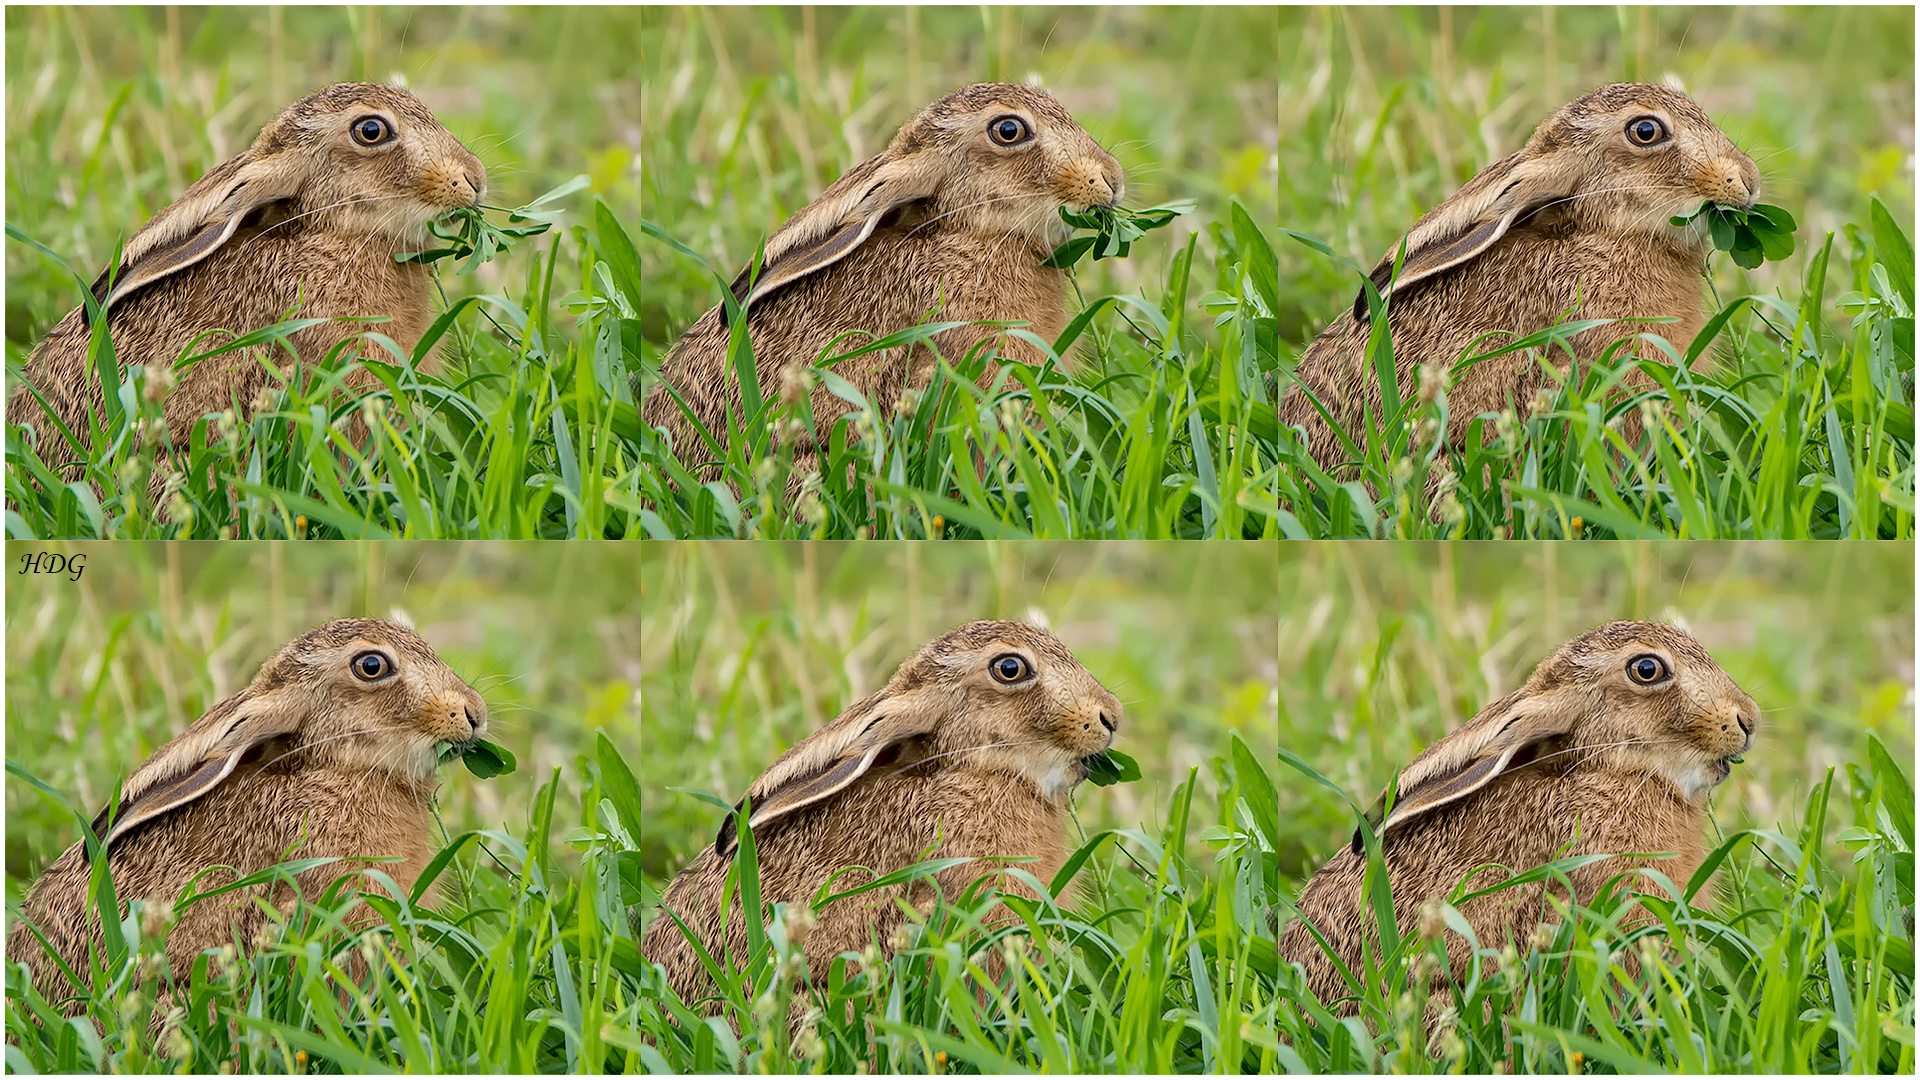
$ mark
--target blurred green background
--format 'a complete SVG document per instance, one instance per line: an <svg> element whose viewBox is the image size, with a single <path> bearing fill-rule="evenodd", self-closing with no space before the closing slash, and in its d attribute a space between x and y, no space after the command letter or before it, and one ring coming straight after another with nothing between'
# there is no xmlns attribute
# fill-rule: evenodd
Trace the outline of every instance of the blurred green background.
<svg viewBox="0 0 1920 1080"><path fill-rule="evenodd" d="M105 266L115 246L208 169L244 149L282 108L322 87L341 81L403 82L489 167L488 204L514 208L581 172L623 220L637 216L640 88L635 54L638 14L635 8L566 5L550 7L14 7L6 8L6 221L53 249L87 282ZM51 260L17 241L6 244L6 334L11 350L23 354L77 301L79 286ZM448 293L519 291L536 249L546 252L552 232L516 255L485 265L473 278L442 274ZM559 204L570 210L562 225L584 221L591 198L582 192ZM562 266L580 250L568 234L560 238Z"/></svg>
<svg viewBox="0 0 1920 1080"><path fill-rule="evenodd" d="M1415 220L1483 168L1514 152L1556 108L1604 83L1677 81L1761 169L1762 201L1786 207L1799 222L1796 256L1746 273L1717 256L1713 278L1723 298L1780 290L1797 299L1807 264L1828 231L1868 220L1866 196L1876 190L1910 236L1913 229L1914 7L1624 6L1610 7L1281 7L1278 66L1280 225L1323 241L1367 270ZM1280 331L1283 342L1305 343L1353 301L1359 278L1345 265L1290 241L1280 246ZM1829 305L1850 285L1853 246L1841 238L1827 283Z"/></svg>
<svg viewBox="0 0 1920 1080"><path fill-rule="evenodd" d="M113 785L215 703L243 688L280 645L333 618L376 617L412 626L489 703L490 738L518 756L517 772L482 781L455 763L443 768L439 812L448 833L498 827L524 837L530 796L559 769L562 806L584 786L575 758L594 754L595 731L601 729L631 763L637 744L634 686L638 677L637 560L631 550L583 544L505 543L139 543L39 544L8 542L5 610L6 754L91 816L111 797ZM79 836L72 817L32 787L9 776L6 783L6 873L10 898ZM23 555L39 550L87 556L80 580L18 573Z"/></svg>
<svg viewBox="0 0 1920 1080"><path fill-rule="evenodd" d="M1086 297L1143 290L1157 301L1169 261L1192 231L1201 230L1194 282L1211 282L1209 222L1224 221L1229 195L1241 200L1258 223L1274 221L1275 13L1272 7L981 6L747 7L641 8L643 214L730 280L764 238L848 168L881 151L899 128L926 104L973 81L1034 82L1055 95L1089 133L1114 154L1126 171L1125 205L1142 208L1182 198L1198 199L1198 210L1136 245L1128 258L1085 264L1077 271ZM640 319L649 357L655 358L717 298L717 284L699 265L657 242L640 243L641 266L648 286Z"/></svg>
<svg viewBox="0 0 1920 1080"><path fill-rule="evenodd" d="M1828 768L1866 762L1866 733L1872 731L1902 763L1914 759L1914 545L1906 542L1770 542L1506 543L1362 543L1282 544L1280 555L1280 739L1364 807L1421 750L1495 700L1522 685L1534 666L1570 639L1605 621L1635 619L1677 623L1690 631L1763 710L1754 749L1713 796L1714 816L1723 831L1794 822ZM1345 803L1290 769L1281 776L1281 873L1304 879L1351 836L1355 821ZM1845 814L1829 818L1829 838Z"/></svg>
<svg viewBox="0 0 1920 1080"><path fill-rule="evenodd" d="M1228 731L1235 731L1263 761L1274 755L1275 547L1265 543L735 543L685 542L642 546L642 877L657 882L673 875L713 837L721 817L717 808L669 787L705 789L731 803L782 752L882 685L917 648L957 626L977 619L1011 619L1046 625L1121 702L1126 713L1114 747L1139 761L1144 779L1103 788L1084 783L1074 792L1075 817L1088 835L1100 829L1142 826L1157 835L1175 786L1199 767L1191 838L1216 819L1220 789L1210 759L1229 753ZM1189 854L1210 868L1213 861L1196 839Z"/></svg>

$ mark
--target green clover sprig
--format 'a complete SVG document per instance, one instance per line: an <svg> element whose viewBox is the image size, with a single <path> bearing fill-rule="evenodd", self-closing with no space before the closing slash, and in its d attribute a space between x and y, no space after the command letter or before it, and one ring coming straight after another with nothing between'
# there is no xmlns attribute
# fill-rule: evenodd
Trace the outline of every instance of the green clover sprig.
<svg viewBox="0 0 1920 1080"><path fill-rule="evenodd" d="M1097 786L1109 786L1117 783L1138 780L1143 775L1137 762L1129 756L1119 751L1109 749L1084 760L1088 771L1087 779Z"/></svg>
<svg viewBox="0 0 1920 1080"><path fill-rule="evenodd" d="M1756 269L1764 261L1780 261L1792 256L1795 248L1793 233L1796 228L1796 221L1785 208L1763 204L1744 209L1717 203L1709 200L1690 213L1669 218L1674 226L1685 226L1704 213L1715 249L1728 252L1735 263L1745 269Z"/></svg>
<svg viewBox="0 0 1920 1080"><path fill-rule="evenodd" d="M513 754L498 744L485 740L479 740L462 753L449 746L442 754L439 763L444 764L458 753L467 769L479 778L486 779L514 772L517 767L517 760Z"/></svg>
<svg viewBox="0 0 1920 1080"><path fill-rule="evenodd" d="M1093 229L1098 235L1076 237L1057 248L1042 265L1068 270L1091 250L1095 260L1128 256L1132 242L1142 237L1146 231L1166 226L1177 216L1192 212L1197 204L1189 199L1142 210L1114 207L1095 206L1083 212L1073 212L1062 206L1059 211L1061 218L1075 229Z"/></svg>
<svg viewBox="0 0 1920 1080"><path fill-rule="evenodd" d="M563 210L548 205L588 185L591 178L580 175L540 196L524 206L510 209L481 205L459 209L428 226L429 233L444 244L422 251L395 254L396 261L430 263L449 258L462 262L459 274L472 274L479 265L510 249L519 241L548 231ZM489 210L508 214L506 226L495 225L484 217Z"/></svg>

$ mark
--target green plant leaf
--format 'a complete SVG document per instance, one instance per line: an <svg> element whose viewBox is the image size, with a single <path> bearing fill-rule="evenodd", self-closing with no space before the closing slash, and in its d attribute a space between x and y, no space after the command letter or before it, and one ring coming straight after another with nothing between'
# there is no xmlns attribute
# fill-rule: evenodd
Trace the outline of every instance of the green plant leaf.
<svg viewBox="0 0 1920 1080"><path fill-rule="evenodd" d="M515 756L503 747L486 740L479 740L461 756L466 768L478 778L487 779L514 772L517 767Z"/></svg>
<svg viewBox="0 0 1920 1080"><path fill-rule="evenodd" d="M1139 780L1143 775L1136 761L1127 754L1112 749L1086 759L1089 781L1098 786L1108 786L1118 783Z"/></svg>

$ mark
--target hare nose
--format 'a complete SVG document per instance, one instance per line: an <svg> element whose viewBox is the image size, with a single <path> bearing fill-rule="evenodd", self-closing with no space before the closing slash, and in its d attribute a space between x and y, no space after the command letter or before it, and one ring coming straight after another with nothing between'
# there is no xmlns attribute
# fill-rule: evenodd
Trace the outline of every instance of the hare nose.
<svg viewBox="0 0 1920 1080"><path fill-rule="evenodd" d="M1117 732L1116 724L1110 717L1107 711L1101 710L1099 714L1099 720L1103 727L1111 733Z"/></svg>
<svg viewBox="0 0 1920 1080"><path fill-rule="evenodd" d="M1743 712L1736 714L1736 720L1744 734L1751 736L1756 725L1755 719Z"/></svg>
<svg viewBox="0 0 1920 1080"><path fill-rule="evenodd" d="M473 738L485 735L488 719L487 711L484 702L476 698L458 702L450 711L450 719L460 722L464 721Z"/></svg>
<svg viewBox="0 0 1920 1080"><path fill-rule="evenodd" d="M486 187L486 177L484 168L476 159L467 164L463 171L464 178L473 195L476 202L480 201L484 196Z"/></svg>

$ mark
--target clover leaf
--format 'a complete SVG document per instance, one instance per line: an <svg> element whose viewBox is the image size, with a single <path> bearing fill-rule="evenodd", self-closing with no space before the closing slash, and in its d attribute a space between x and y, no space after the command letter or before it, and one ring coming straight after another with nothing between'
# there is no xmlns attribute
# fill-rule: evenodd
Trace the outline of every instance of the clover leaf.
<svg viewBox="0 0 1920 1080"><path fill-rule="evenodd" d="M1146 231L1166 226L1176 216L1192 212L1197 204L1190 199L1142 210L1114 207L1094 206L1083 212L1075 212L1063 207L1058 210L1062 219L1075 229L1093 229L1098 234L1090 237L1076 237L1059 247L1042 265L1063 269L1070 268L1091 250L1095 260L1128 256L1132 242L1142 237Z"/></svg>
<svg viewBox="0 0 1920 1080"><path fill-rule="evenodd" d="M479 740L463 752L459 753L467 769L478 778L487 779L514 772L517 767L516 757L504 747L486 740ZM450 746L443 752L440 762L444 764L457 752Z"/></svg>
<svg viewBox="0 0 1920 1080"><path fill-rule="evenodd" d="M1780 261L1792 256L1795 248L1793 233L1797 226L1791 214L1783 208L1766 204L1757 204L1750 208L1732 207L1709 200L1690 213L1671 217L1670 222L1676 226L1685 226L1705 213L1711 238L1716 249L1728 252L1737 265L1750 270L1759 267L1763 261Z"/></svg>
<svg viewBox="0 0 1920 1080"><path fill-rule="evenodd" d="M1098 786L1109 786L1116 783L1138 780L1143 775L1136 761L1129 756L1116 750L1108 750L1085 759L1089 781Z"/></svg>
<svg viewBox="0 0 1920 1080"><path fill-rule="evenodd" d="M418 252L397 253L395 261L429 263L449 258L463 261L459 273L466 275L523 239L549 231L562 210L546 205L589 185L589 177L580 175L540 196L524 206L510 209L483 205L458 209L427 227L431 236L445 243L441 246ZM485 216L487 211L506 212L509 225L502 227L488 221Z"/></svg>

